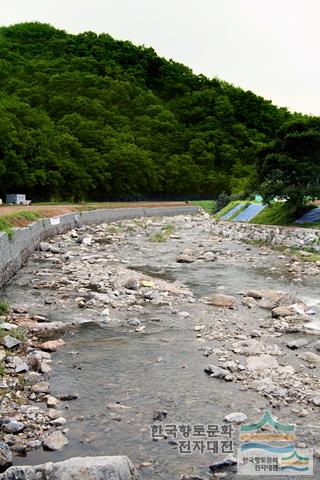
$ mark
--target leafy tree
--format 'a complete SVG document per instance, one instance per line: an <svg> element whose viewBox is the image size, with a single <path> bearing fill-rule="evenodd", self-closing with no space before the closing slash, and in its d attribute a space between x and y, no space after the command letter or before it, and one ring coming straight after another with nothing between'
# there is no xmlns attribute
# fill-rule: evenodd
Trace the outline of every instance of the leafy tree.
<svg viewBox="0 0 320 480"><path fill-rule="evenodd" d="M9 191L23 190L31 197L46 199L102 199L161 194L170 195L218 195L222 192L238 193L250 184L257 155L262 146L274 139L277 131L289 119L300 118L274 106L269 101L217 79L209 79L202 75L196 75L184 65L159 57L153 49L134 45L127 41L117 41L109 35L87 32L77 35L70 35L49 25L34 22L0 28L0 196Z"/></svg>
<svg viewBox="0 0 320 480"><path fill-rule="evenodd" d="M293 121L285 125L280 129L277 137L263 152L257 164L258 177L258 181L261 186L261 192L265 200L269 202L275 197L287 200L289 205L298 210L302 208L309 199L315 199L320 197L320 119L316 118L306 118Z"/></svg>

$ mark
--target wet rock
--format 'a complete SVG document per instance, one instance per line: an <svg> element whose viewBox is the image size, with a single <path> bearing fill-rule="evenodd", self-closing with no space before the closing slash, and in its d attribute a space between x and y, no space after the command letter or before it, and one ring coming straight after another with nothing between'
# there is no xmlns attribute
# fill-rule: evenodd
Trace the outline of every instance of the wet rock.
<svg viewBox="0 0 320 480"><path fill-rule="evenodd" d="M257 370L274 369L279 367L278 361L272 356L270 355L261 355L259 356L251 356L247 358L247 367L249 371Z"/></svg>
<svg viewBox="0 0 320 480"><path fill-rule="evenodd" d="M156 409L153 412L153 420L156 421L161 421L165 419L167 417L168 413L166 410L162 410Z"/></svg>
<svg viewBox="0 0 320 480"><path fill-rule="evenodd" d="M222 368L218 366L212 365L208 365L204 370L206 373L210 375L210 377L221 379L225 379L226 377L230 375L229 371Z"/></svg>
<svg viewBox="0 0 320 480"><path fill-rule="evenodd" d="M94 480L139 480L139 476L128 458L123 456L116 456L112 457L84 457L74 458L56 463L49 462L45 464L36 466L17 466L9 468L3 475L1 480L16 480L19 478L27 480L37 480L41 479L46 480L65 480L69 479Z"/></svg>
<svg viewBox="0 0 320 480"><path fill-rule="evenodd" d="M54 451L59 450L66 446L69 442L67 438L63 433L59 431L55 431L44 438L43 443L43 447L48 450Z"/></svg>
<svg viewBox="0 0 320 480"><path fill-rule="evenodd" d="M5 417L1 419L0 420L0 425L1 431L7 433L12 434L16 434L24 430L25 426L25 424L14 419L10 417Z"/></svg>
<svg viewBox="0 0 320 480"><path fill-rule="evenodd" d="M201 299L202 303L219 307L232 309L235 308L237 303L234 297L218 293L214 294L213 294L208 297L204 297Z"/></svg>
<svg viewBox="0 0 320 480"><path fill-rule="evenodd" d="M123 411L131 409L131 407L126 406L119 403L108 403L107 406L108 409L113 410L119 411L119 410Z"/></svg>
<svg viewBox="0 0 320 480"><path fill-rule="evenodd" d="M2 442L0 442L0 472L3 471L11 466L13 461L12 454L9 447L6 443Z"/></svg>
<svg viewBox="0 0 320 480"><path fill-rule="evenodd" d="M309 344L309 340L303 339L296 339L287 343L287 346L288 348L293 350L298 349L304 347Z"/></svg>
<svg viewBox="0 0 320 480"><path fill-rule="evenodd" d="M65 344L64 340L60 339L56 340L53 340L45 342L39 345L39 348L46 351L53 352L54 352L65 345Z"/></svg>
<svg viewBox="0 0 320 480"><path fill-rule="evenodd" d="M220 472L224 470L230 469L236 465L237 465L237 461L236 458L230 455L221 461L219 462L217 462L209 466L210 471L213 473Z"/></svg>
<svg viewBox="0 0 320 480"><path fill-rule="evenodd" d="M247 416L244 413L240 412L234 412L232 413L227 415L223 420L229 423L234 423L239 424L243 423L247 420Z"/></svg>
<svg viewBox="0 0 320 480"><path fill-rule="evenodd" d="M5 336L1 342L3 346L7 349L11 349L17 347L21 344L21 341L17 340L17 339L10 336Z"/></svg>
<svg viewBox="0 0 320 480"><path fill-rule="evenodd" d="M75 400L79 398L79 394L75 392L71 392L73 393L68 393L62 394L57 396L58 399L62 401L68 401Z"/></svg>
<svg viewBox="0 0 320 480"><path fill-rule="evenodd" d="M127 324L132 327L136 327L140 325L140 323L141 323L139 319L131 319L127 321Z"/></svg>
<svg viewBox="0 0 320 480"><path fill-rule="evenodd" d="M36 333L40 337L47 337L55 334L60 333L66 330L66 325L62 322L43 322L39 323L31 320L31 321L20 322L20 327L29 332Z"/></svg>
<svg viewBox="0 0 320 480"><path fill-rule="evenodd" d="M191 255L187 254L181 254L176 257L176 262L179 263L193 263L195 260Z"/></svg>

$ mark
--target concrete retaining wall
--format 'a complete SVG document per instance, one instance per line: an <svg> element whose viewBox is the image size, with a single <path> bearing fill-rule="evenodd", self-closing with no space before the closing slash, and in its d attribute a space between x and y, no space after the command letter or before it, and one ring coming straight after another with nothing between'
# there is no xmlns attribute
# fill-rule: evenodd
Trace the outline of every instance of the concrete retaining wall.
<svg viewBox="0 0 320 480"><path fill-rule="evenodd" d="M320 252L320 230L314 229L278 226L261 225L231 222L217 221L212 224L212 232L235 240L254 241L258 241L273 245L283 245L288 247L307 248L311 248L316 252Z"/></svg>
<svg viewBox="0 0 320 480"><path fill-rule="evenodd" d="M41 242L57 234L63 233L79 225L89 225L143 217L185 215L198 213L199 208L191 206L183 206L181 207L132 208L105 209L67 214L59 217L42 219L24 228L14 229L14 235L10 239L6 233L0 233L0 287L4 285L25 263Z"/></svg>

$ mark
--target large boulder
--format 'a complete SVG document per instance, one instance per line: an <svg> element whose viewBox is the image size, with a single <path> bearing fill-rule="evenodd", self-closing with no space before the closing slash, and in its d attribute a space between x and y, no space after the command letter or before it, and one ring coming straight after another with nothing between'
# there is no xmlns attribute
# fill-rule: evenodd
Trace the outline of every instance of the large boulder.
<svg viewBox="0 0 320 480"><path fill-rule="evenodd" d="M40 478L43 480L131 480L139 480L139 476L128 458L124 456L105 457L101 457L84 457L74 458L64 461L56 463L48 463L36 466L18 466L9 468L4 474L0 475L0 480L16 480L20 478L24 480L36 480Z"/></svg>

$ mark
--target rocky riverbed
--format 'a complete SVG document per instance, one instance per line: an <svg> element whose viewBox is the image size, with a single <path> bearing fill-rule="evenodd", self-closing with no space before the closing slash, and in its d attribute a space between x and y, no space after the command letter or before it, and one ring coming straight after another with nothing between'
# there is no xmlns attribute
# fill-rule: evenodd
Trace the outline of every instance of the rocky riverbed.
<svg viewBox="0 0 320 480"><path fill-rule="evenodd" d="M179 439L158 427L168 425L231 425L234 447L238 445L239 423L256 421L267 408L282 422L296 423L300 445L314 447L316 466L320 448L319 410L320 406L320 333L319 300L320 265L294 255L287 249L285 254L221 238L207 215L144 219L79 228L42 244L26 265L3 290L2 294L11 306L10 311L1 317L1 378L0 461L4 469L13 464L33 464L64 460L74 456L129 455L143 479L234 478L234 466L215 467L229 452L195 452L191 455L180 453ZM151 435L151 425L157 425L159 436Z"/></svg>

